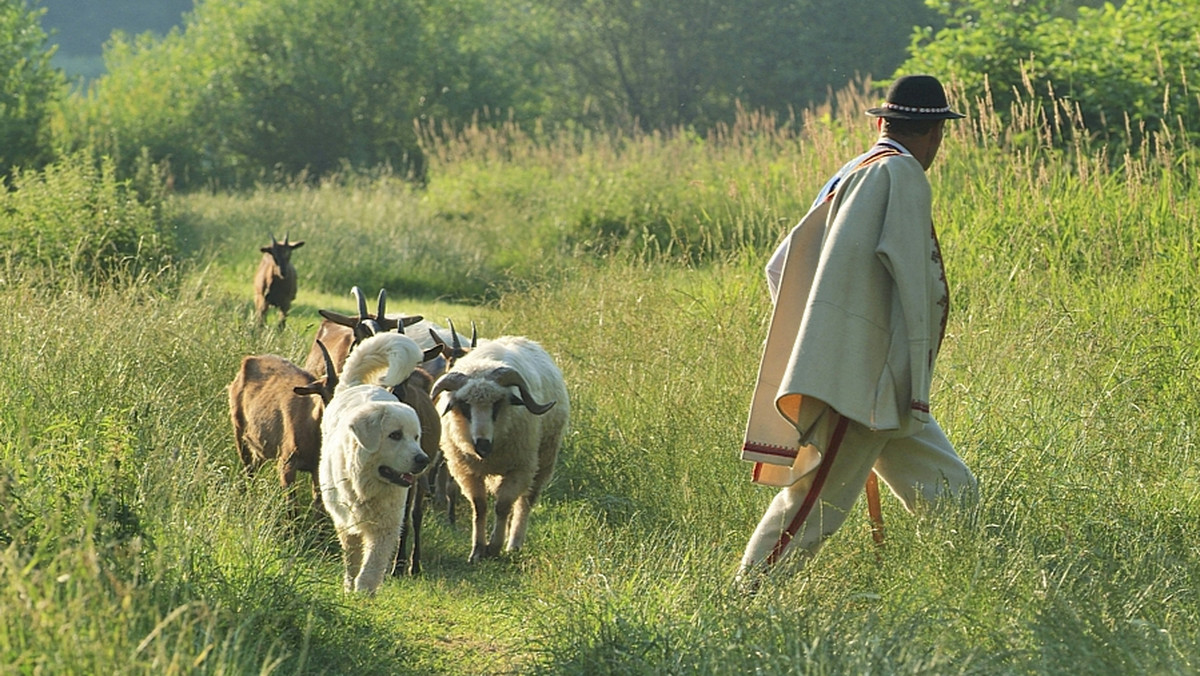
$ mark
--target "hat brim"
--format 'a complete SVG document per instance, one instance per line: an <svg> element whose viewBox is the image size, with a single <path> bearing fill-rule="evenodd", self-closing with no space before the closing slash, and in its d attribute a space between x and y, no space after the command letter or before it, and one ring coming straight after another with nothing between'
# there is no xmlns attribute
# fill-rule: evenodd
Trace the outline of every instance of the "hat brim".
<svg viewBox="0 0 1200 676"><path fill-rule="evenodd" d="M956 119L966 118L966 115L950 110L934 113L906 112L884 107L877 107L866 110L866 114L872 116L892 119L913 120L933 120Z"/></svg>

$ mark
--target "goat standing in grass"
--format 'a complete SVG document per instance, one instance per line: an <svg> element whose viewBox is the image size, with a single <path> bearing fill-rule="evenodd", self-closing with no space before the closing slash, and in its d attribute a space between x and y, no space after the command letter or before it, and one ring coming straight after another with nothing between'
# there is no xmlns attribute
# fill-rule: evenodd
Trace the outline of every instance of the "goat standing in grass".
<svg viewBox="0 0 1200 676"><path fill-rule="evenodd" d="M278 242L272 234L272 244L268 247L260 247L263 255L254 279L255 302L257 323L262 326L265 322L265 315L270 306L278 307L280 314L280 329L285 325L287 314L297 294L297 282L296 271L291 261L292 252L303 245L305 241L289 242L287 234L282 242Z"/></svg>
<svg viewBox="0 0 1200 676"><path fill-rule="evenodd" d="M498 556L502 547L511 553L524 544L530 511L553 474L558 453L569 423L569 403L565 383L558 367L539 344L526 338L508 336L486 341L465 355L433 385L432 397L442 414L442 450L448 469L473 509L473 544L468 560L473 563L485 558ZM485 541L488 495L495 495L495 519L490 535Z"/></svg>
<svg viewBox="0 0 1200 676"><path fill-rule="evenodd" d="M318 476L321 441L321 416L339 382L326 351L325 356L328 377L317 378L286 359L276 355L254 355L243 358L236 377L229 386L229 408L236 448L247 475L252 476L260 466L272 459L277 459L280 482L287 489L294 484L297 471L309 472L312 476L313 507L321 508ZM295 512L295 496L289 490L289 496Z"/></svg>

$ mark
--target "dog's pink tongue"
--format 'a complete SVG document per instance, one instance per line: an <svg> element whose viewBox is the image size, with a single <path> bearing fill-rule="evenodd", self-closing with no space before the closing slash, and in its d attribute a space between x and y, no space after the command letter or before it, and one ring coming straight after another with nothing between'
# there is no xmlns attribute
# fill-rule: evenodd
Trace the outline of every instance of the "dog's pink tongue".
<svg viewBox="0 0 1200 676"><path fill-rule="evenodd" d="M401 478L406 481L410 484L415 484L416 480L414 475L410 473L401 473Z"/></svg>

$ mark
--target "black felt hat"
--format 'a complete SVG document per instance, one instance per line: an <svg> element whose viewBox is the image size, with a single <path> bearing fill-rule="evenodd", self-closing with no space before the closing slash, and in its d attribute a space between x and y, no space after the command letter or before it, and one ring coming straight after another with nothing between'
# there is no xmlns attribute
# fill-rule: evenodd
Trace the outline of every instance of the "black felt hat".
<svg viewBox="0 0 1200 676"><path fill-rule="evenodd" d="M889 88L883 105L866 111L867 115L896 119L921 120L956 119L966 116L950 109L943 87L938 79L929 75L912 75L897 78Z"/></svg>

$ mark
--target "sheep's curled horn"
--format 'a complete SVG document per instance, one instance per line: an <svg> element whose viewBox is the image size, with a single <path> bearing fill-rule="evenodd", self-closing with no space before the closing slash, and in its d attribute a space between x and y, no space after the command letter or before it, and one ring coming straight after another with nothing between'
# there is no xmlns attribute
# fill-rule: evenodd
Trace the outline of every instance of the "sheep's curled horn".
<svg viewBox="0 0 1200 676"><path fill-rule="evenodd" d="M556 401L541 404L536 401L529 392L526 382L519 372L507 366L494 369L485 376L503 387L514 386L518 388L520 399L518 403L535 415L541 415L548 411L555 405ZM470 378L465 374L457 372L450 372L439 378L435 384L431 393L431 399L435 399L442 391L455 392L467 383Z"/></svg>

